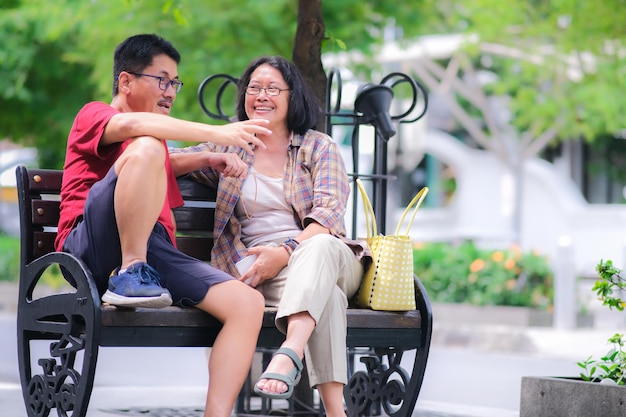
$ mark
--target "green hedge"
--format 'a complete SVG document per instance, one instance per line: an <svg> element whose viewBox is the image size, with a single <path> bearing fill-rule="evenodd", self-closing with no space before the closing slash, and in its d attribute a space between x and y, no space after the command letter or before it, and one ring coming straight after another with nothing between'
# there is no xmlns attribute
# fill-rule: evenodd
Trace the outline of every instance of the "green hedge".
<svg viewBox="0 0 626 417"><path fill-rule="evenodd" d="M547 257L535 252L523 253L517 246L501 250L487 250L478 248L473 242L467 241L456 245L445 243L414 243L414 270L425 286L432 301L440 302L463 303L478 305L500 305L533 307L551 310L553 303L553 275Z"/></svg>
<svg viewBox="0 0 626 417"><path fill-rule="evenodd" d="M19 277L19 252L20 248L19 243L19 238L10 236L0 233L0 281L18 281Z"/></svg>
<svg viewBox="0 0 626 417"><path fill-rule="evenodd" d="M16 282L19 280L20 244L19 238L0 233L0 281L5 281ZM58 265L52 265L44 271L41 278L43 283L53 288L57 288L66 284Z"/></svg>

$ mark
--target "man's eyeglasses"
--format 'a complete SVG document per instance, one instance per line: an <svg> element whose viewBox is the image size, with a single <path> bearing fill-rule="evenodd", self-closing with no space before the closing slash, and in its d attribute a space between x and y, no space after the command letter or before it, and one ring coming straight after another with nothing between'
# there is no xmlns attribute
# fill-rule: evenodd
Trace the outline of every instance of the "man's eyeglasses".
<svg viewBox="0 0 626 417"><path fill-rule="evenodd" d="M275 87L269 87L265 88L256 86L247 86L245 92L246 90L246 94L251 95L260 95L261 91L264 91L267 96L278 96L281 92L282 91L289 91L289 89L282 89Z"/></svg>
<svg viewBox="0 0 626 417"><path fill-rule="evenodd" d="M180 91L184 83L179 80L175 79L172 80L166 77L158 76L143 73L127 72L130 74L137 76L145 76L157 79L159 80L159 88L164 91L171 86L172 86L177 94Z"/></svg>

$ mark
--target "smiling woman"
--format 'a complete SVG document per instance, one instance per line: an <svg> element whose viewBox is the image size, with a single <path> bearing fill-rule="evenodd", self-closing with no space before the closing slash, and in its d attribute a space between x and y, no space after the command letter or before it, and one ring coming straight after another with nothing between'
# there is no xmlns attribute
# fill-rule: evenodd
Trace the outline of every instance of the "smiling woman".
<svg viewBox="0 0 626 417"><path fill-rule="evenodd" d="M314 129L321 116L319 103L293 63L280 56L263 56L251 61L237 83L237 119L243 121L255 118L267 120L270 132L255 135L265 146L256 148L253 156L244 154L239 147L224 147L208 143L190 147L172 154L172 161L186 154L200 154L205 151L234 153L241 156L247 170L246 178L225 178L215 169L208 167L194 173L197 180L217 186L218 194L214 233L216 238L211 257L212 264L231 273L263 294L266 306L277 306L276 327L287 336L254 386L256 394L271 399L286 399L291 397L303 371L303 357L307 362L309 386L317 388L328 416L344 417L343 390L347 382L348 368L346 353L346 318L348 301L358 290L363 274L362 259L369 262L370 254L366 242L347 239L343 216L350 191L348 176L338 145L331 137ZM236 264L250 255L257 256L251 266L241 274L237 269ZM227 195L235 198L218 198Z"/></svg>

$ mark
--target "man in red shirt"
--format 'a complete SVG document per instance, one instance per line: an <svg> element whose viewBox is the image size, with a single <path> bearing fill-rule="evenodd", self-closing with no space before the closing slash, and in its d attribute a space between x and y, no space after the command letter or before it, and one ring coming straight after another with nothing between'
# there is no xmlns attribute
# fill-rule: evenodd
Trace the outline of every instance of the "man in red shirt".
<svg viewBox="0 0 626 417"><path fill-rule="evenodd" d="M56 247L79 257L89 267L104 302L125 307L163 307L172 304L200 308L220 320L224 325L213 347L209 367L211 374L205 416L229 416L235 400L250 367L263 315L264 300L259 292L221 271L182 253L175 246L175 228L171 209L183 204L175 178L185 173L172 170L165 139L241 146L252 154L252 145L265 146L254 134L268 134L265 120L252 120L220 126L180 120L169 116L174 101L183 84L179 79L177 68L181 57L171 43L155 35L132 35L115 49L113 72L113 98L112 103L90 102L80 110L69 133L61 194L61 210ZM247 167L236 154L221 154L205 152L206 166L216 167L228 176L246 175Z"/></svg>

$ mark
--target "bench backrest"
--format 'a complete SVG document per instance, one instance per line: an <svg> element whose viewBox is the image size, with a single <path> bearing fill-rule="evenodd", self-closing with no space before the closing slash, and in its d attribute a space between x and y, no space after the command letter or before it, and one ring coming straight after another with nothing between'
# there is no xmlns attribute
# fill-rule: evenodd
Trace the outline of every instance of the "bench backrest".
<svg viewBox="0 0 626 417"><path fill-rule="evenodd" d="M21 262L25 265L45 254L55 251L54 245L59 217L60 192L62 180L62 170L30 169L19 165L16 171L19 209L20 214ZM185 202L185 206L174 210L178 233L177 238L177 246L184 252L199 259L208 261L213 243L213 226L216 190L185 178L181 177L177 180Z"/></svg>

